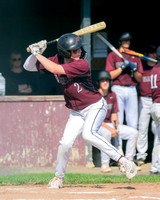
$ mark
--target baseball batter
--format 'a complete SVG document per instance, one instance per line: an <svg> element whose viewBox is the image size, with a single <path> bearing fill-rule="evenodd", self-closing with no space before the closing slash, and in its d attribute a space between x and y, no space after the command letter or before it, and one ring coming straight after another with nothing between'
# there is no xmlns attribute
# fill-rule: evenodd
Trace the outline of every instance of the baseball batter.
<svg viewBox="0 0 160 200"><path fill-rule="evenodd" d="M61 188L63 184L63 179L65 175L66 167L69 157L70 150L78 136L82 133L82 138L92 145L98 148L102 151L109 155L112 159L118 161L125 167L126 171L126 176L130 179L135 176L136 172L135 164L127 159L115 148L105 139L97 133L106 115L107 111L107 104L103 97L99 93L93 86L91 80L91 75L89 65L85 57L85 52L82 43L81 38L74 34L68 33L60 37L57 44L58 53L53 57L47 59L47 58L41 55L46 48L46 41L42 41L31 45L29 47L31 51L32 55L28 57L24 65L24 68L31 71L46 70L56 75L57 80L59 84L62 89L66 103L67 108L71 109L70 115L63 134L58 150L56 166L55 172L55 176L49 183L48 187L53 188Z"/></svg>
<svg viewBox="0 0 160 200"><path fill-rule="evenodd" d="M126 121L127 125L136 129L137 129L138 117L138 107L137 94L136 87L137 83L141 81L143 70L142 63L141 65L141 60L137 57L131 56L123 53L123 57L126 59L123 63L122 59L113 52L111 52L108 56L106 60L106 70L110 72L111 77L113 81L112 91L116 92L117 97L119 110L118 114L119 124L123 124L124 120L124 113L125 111ZM121 48L125 48L129 49L132 36L127 32L121 35L119 39L119 50L120 52Z"/></svg>
<svg viewBox="0 0 160 200"><path fill-rule="evenodd" d="M151 83L152 99L153 103L151 113L153 119L152 126L152 130L155 135L154 140L154 145L152 153L152 161L151 170L151 174L160 174L160 47L159 45L156 52L158 63L159 64L155 65L151 72Z"/></svg>
<svg viewBox="0 0 160 200"><path fill-rule="evenodd" d="M140 91L139 108L139 114L138 129L139 131L137 143L137 161L138 165L143 165L145 162L147 156L148 142L148 129L151 115L152 101L151 82L151 71L155 64L155 62L150 61L146 61L143 65L143 73L141 81L139 87ZM156 59L156 47L152 45L150 45L146 50L146 52L147 56L152 58L155 59Z"/></svg>
<svg viewBox="0 0 160 200"><path fill-rule="evenodd" d="M131 127L124 125L118 125L118 115L117 117L118 109L118 105L116 95L112 90L111 92L111 79L110 75L108 71L101 71L98 76L99 90L99 91L107 102L108 106L108 109L107 114L98 132L102 137L107 138L108 141L111 142L111 137L118 137L121 139L127 140L126 151L125 157L129 159L129 160L133 160L136 144L138 134L137 130ZM104 172L109 172L112 170L109 166L109 159L108 155L103 152L101 152L101 171Z"/></svg>

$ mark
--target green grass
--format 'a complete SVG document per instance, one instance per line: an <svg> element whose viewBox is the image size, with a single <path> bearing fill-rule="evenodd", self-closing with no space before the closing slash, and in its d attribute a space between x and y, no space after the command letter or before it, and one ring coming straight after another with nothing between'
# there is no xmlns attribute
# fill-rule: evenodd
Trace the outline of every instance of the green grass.
<svg viewBox="0 0 160 200"><path fill-rule="evenodd" d="M64 184L69 184L73 185L80 184L96 184L101 183L99 184L106 183L130 183L130 182L134 183L153 182L159 182L160 180L160 175L156 176L137 176L132 179L132 181L130 181L123 175L120 176L116 175L102 175L82 174L66 174L65 178L64 179ZM0 176L0 185L25 185L46 184L53 178L53 174L46 173L44 174L32 174L18 175Z"/></svg>

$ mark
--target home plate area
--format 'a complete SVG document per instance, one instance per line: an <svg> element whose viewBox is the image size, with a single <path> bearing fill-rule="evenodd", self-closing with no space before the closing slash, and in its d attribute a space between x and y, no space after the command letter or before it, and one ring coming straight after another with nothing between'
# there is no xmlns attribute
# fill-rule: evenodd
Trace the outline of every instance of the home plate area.
<svg viewBox="0 0 160 200"><path fill-rule="evenodd" d="M66 185L61 189L48 189L46 185L34 185L12 186L1 186L0 189L0 200L56 200L72 200L70 199L79 200L92 200L90 199L97 200L126 200L130 199L136 200L147 199L160 200L160 183L129 183L123 184L119 183L117 184L105 184L83 185Z"/></svg>

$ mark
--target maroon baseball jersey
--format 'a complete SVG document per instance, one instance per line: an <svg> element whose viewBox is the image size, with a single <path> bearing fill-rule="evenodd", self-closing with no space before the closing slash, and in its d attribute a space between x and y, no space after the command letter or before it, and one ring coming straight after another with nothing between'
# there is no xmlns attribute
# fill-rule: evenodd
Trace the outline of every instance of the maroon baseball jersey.
<svg viewBox="0 0 160 200"><path fill-rule="evenodd" d="M154 66L151 72L151 85L152 97L153 103L160 103L160 64L158 64Z"/></svg>
<svg viewBox="0 0 160 200"><path fill-rule="evenodd" d="M118 108L117 98L115 93L113 92L109 92L107 96L106 96L103 98L107 101L108 107L107 114L105 120L103 120L107 123L110 123L111 121L111 114L113 113L117 113L119 111Z"/></svg>
<svg viewBox="0 0 160 200"><path fill-rule="evenodd" d="M143 73L141 81L139 86L140 90L140 95L146 97L150 97L152 96L151 87L151 71L153 67L148 66L145 62L143 65Z"/></svg>
<svg viewBox="0 0 160 200"><path fill-rule="evenodd" d="M113 80L112 84L114 85L131 86L135 86L137 85L137 81L134 79L133 74L133 73L129 67L123 71L121 75L120 75L115 79ZM122 59L116 54L113 52L111 52L108 56L106 60L106 65L105 70L109 71L109 72L114 70L120 67L123 63ZM138 72L143 73L143 69L141 61L138 57L133 56L125 54L123 54L123 56L125 59L129 59L130 61L138 66Z"/></svg>
<svg viewBox="0 0 160 200"><path fill-rule="evenodd" d="M97 89L95 89L92 83L91 79L91 75L88 61L83 59L76 60L68 64L62 64L62 62L58 56L59 55L55 55L54 57L47 58L50 60L58 64L61 64L66 74L64 75L56 75L56 78L64 94L64 96L66 103L66 107L77 111L83 109L88 106L99 101L102 97L99 93ZM45 68L38 61L37 65L37 69L40 70Z"/></svg>

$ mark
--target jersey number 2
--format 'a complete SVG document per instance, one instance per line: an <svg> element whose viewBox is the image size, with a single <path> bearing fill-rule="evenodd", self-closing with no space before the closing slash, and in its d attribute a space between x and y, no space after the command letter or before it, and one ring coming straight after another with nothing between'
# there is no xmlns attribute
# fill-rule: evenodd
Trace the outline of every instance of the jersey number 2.
<svg viewBox="0 0 160 200"><path fill-rule="evenodd" d="M77 87L77 91L79 94L82 90L83 89L79 87L81 86L76 82L75 84L74 82L74 87Z"/></svg>
<svg viewBox="0 0 160 200"><path fill-rule="evenodd" d="M158 86L156 84L157 78L157 74L153 75L152 73L151 78L151 89L158 88Z"/></svg>

